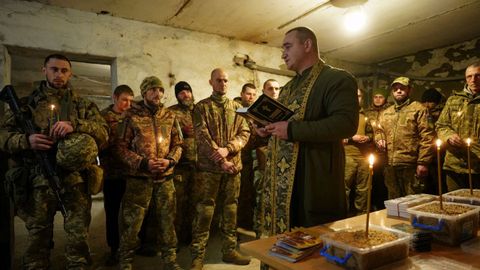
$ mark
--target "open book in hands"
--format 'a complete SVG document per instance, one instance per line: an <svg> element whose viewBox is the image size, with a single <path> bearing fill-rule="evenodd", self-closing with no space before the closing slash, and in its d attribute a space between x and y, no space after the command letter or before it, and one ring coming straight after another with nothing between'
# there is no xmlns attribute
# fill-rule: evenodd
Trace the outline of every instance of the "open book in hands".
<svg viewBox="0 0 480 270"><path fill-rule="evenodd" d="M237 109L236 112L237 113L245 118L253 120L254 123L260 127L266 126L271 123L287 120L295 113L284 105L266 95L261 95L250 107L246 107Z"/></svg>

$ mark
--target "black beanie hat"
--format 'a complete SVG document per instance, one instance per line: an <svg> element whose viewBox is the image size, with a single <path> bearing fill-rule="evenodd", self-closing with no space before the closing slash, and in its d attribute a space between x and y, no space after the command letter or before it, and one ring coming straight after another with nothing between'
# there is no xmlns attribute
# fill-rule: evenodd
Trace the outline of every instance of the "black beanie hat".
<svg viewBox="0 0 480 270"><path fill-rule="evenodd" d="M437 104L438 104L441 102L442 98L442 94L438 91L436 89L430 88L425 91L422 96L422 102L433 102Z"/></svg>
<svg viewBox="0 0 480 270"><path fill-rule="evenodd" d="M187 90L191 92L192 92L191 86L186 82L185 81L182 81L178 82L175 86L175 96L179 95L177 94L179 93L183 90Z"/></svg>

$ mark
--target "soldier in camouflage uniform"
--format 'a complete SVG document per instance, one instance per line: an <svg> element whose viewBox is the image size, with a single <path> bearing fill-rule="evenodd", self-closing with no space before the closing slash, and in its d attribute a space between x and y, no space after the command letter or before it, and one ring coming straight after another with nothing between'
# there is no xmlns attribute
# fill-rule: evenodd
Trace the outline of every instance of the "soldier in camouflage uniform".
<svg viewBox="0 0 480 270"><path fill-rule="evenodd" d="M23 188L26 192L24 197L20 198L16 205L19 217L25 221L29 236L23 259L23 269L46 269L50 268L49 257L53 234L53 223L58 204L57 200L47 180L43 175L39 164L35 158L32 150L46 151L51 160L55 162L57 142L64 145L67 152L71 142L65 141L72 137L74 142L81 138L89 138L93 145L74 145L76 153L70 154L64 152L59 156L64 160L57 160L57 172L61 180L62 190L61 196L64 202L68 218L64 219L64 228L67 236L65 253L67 269L86 269L90 261L88 238L88 228L90 221L91 198L87 190L87 179L83 170L93 161L89 160L83 160L82 164L69 164L68 157L80 158L97 154L86 151L97 151L97 145L104 145L108 139L107 126L100 114L96 105L78 96L72 90L69 80L72 74L70 61L63 55L54 54L46 57L43 69L46 79L35 89L31 95L21 100L21 106L29 106L38 134L25 134L17 125L12 115L8 114L3 125L9 129L0 133L0 150L11 154L16 163L16 167L10 170L22 170L25 177L14 179L16 188ZM62 165L69 165L67 169Z"/></svg>
<svg viewBox="0 0 480 270"><path fill-rule="evenodd" d="M374 173L372 181L372 186L371 203L373 208L377 210L385 208L384 205L384 201L388 199L388 193L384 179L384 171L386 164L386 152L380 149L374 144L373 146L376 153L374 168ZM365 114L367 122L366 129L367 127L367 132L372 134L372 141L374 133L381 136L378 137L384 138L383 130L378 127L380 115L384 110L390 106L390 105L387 101L388 94L386 89L377 88L372 90L372 103L370 107L365 110Z"/></svg>
<svg viewBox="0 0 480 270"><path fill-rule="evenodd" d="M216 196L221 195L222 210L222 230L223 242L222 251L223 255L222 260L225 262L244 265L249 264L250 258L240 255L236 250L236 222L238 198L240 186L240 171L242 166L240 155L241 150L248 140L250 132L245 119L239 116L235 112L241 105L227 98L226 93L228 89L228 76L223 69L214 69L211 74L210 84L212 85L213 92L211 96L197 103L194 112L194 126L197 145L197 171L195 177L194 190L200 197L196 207L196 215L193 224L191 250L193 257L191 269L202 269L206 246L209 236L210 226L214 212Z"/></svg>
<svg viewBox="0 0 480 270"><path fill-rule="evenodd" d="M433 146L434 130L428 126L427 116L427 112L421 103L408 99L412 90L409 78L403 77L399 77L394 80L391 85L392 93L395 104L386 109L381 115L379 123L383 131L376 134L376 140L380 149L386 149L387 153L387 165L385 169L385 181L388 191L388 197L391 199L422 192L422 179L426 177L428 173L428 166L433 157Z"/></svg>
<svg viewBox="0 0 480 270"><path fill-rule="evenodd" d="M109 146L101 152L100 156L101 164L104 169L104 184L103 188L104 200L104 205L106 217L106 231L107 243L111 250L110 256L107 258L106 265L108 266L115 265L118 261L119 234L118 219L120 205L125 189L126 182L124 174L125 170L120 161L113 153L113 148L116 136L117 129L119 121L122 119L124 112L130 108L134 95L132 89L127 85L120 85L115 88L112 98L114 103L100 112L109 126Z"/></svg>
<svg viewBox="0 0 480 270"><path fill-rule="evenodd" d="M176 115L183 137L182 156L174 171L174 183L176 191L177 209L175 221L175 225L178 241L185 244L191 243L191 225L193 221L194 206L195 202L192 190L195 169L196 155L196 151L193 124L193 112L195 105L191 87L186 81L180 81L175 86L175 95L179 104L170 106L169 109Z"/></svg>
<svg viewBox="0 0 480 270"><path fill-rule="evenodd" d="M238 208L243 210L237 212L237 226L250 230L253 228L253 224L255 199L255 192L253 180L254 180L254 164L256 160L256 155L255 151L256 145L256 136L252 134L253 128L251 123L249 122L250 131L251 135L246 145L242 148L241 155L242 165L240 190L238 202ZM242 107L250 107L256 99L256 87L251 83L247 83L242 86L239 103L240 103Z"/></svg>
<svg viewBox="0 0 480 270"><path fill-rule="evenodd" d="M138 245L138 235L147 210L152 203L154 205L150 209L159 221L158 233L160 241L164 270L181 269L176 262L176 249L177 241L174 224L176 204L173 176L174 165L179 161L182 151L181 147L182 141L175 123L176 117L172 112L163 107L161 101L164 91L161 80L154 76L144 78L140 86L143 100L132 105L131 109L126 112L124 120L119 128L117 144L114 151L128 168L125 194L122 200L120 219L120 226L121 234L119 252L120 269L131 269L135 250Z"/></svg>
<svg viewBox="0 0 480 270"><path fill-rule="evenodd" d="M445 171L448 190L451 191L456 189L469 187L468 172L467 148L466 139L469 138L472 140L471 147L471 161L472 177L473 183L476 188L480 187L480 146L479 142L480 132L480 127L478 124L480 117L480 61L467 67L465 74L466 84L463 91L455 92L449 97L441 114L436 124L436 130L440 139L446 143L446 155L443 167Z"/></svg>
<svg viewBox="0 0 480 270"><path fill-rule="evenodd" d="M346 161L345 166L345 185L347 201L350 205L350 196L352 188L355 188L354 206L357 214L361 214L365 213L367 209L368 181L369 172L368 165L366 158L371 147L372 134L368 132L372 129L367 129L367 120L362 108L360 108L359 117L359 123L356 134L350 138L344 140L345 158ZM357 92L359 104L362 104L363 98L363 91L358 88ZM353 209L349 211L354 213Z"/></svg>

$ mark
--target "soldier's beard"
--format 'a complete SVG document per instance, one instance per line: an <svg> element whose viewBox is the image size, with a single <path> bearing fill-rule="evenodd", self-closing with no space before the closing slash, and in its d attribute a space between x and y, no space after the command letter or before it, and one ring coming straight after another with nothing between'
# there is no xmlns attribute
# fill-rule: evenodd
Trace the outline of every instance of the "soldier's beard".
<svg viewBox="0 0 480 270"><path fill-rule="evenodd" d="M191 107L194 105L194 98L192 97L191 99L183 100L179 100L180 104L182 104L182 105L190 108Z"/></svg>

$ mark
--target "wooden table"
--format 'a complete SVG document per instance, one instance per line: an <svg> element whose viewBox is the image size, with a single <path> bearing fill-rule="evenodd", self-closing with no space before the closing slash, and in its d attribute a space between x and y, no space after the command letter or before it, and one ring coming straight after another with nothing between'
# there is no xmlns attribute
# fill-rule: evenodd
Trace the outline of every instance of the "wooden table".
<svg viewBox="0 0 480 270"><path fill-rule="evenodd" d="M427 261L442 263L443 266L447 262L453 263L453 266L449 268L453 270L455 265L471 266L471 269L480 268L480 249L478 251L464 251L460 246L456 247L448 246L433 242L431 252L418 253L410 251L409 259L388 266L386 269L418 269L419 264ZM256 258L275 269L280 270L302 270L335 269L343 269L331 263L321 256L316 252L308 258L296 263L291 263L281 259L268 255L269 250L278 238L274 236L272 237L248 242L240 244L240 250ZM313 227L306 229L306 231L316 235L350 227L364 226L366 218L365 215L361 215L327 224ZM395 224L402 223L410 223L405 219L391 217L387 217L386 210L381 210L370 214L370 224L381 226L390 227Z"/></svg>

